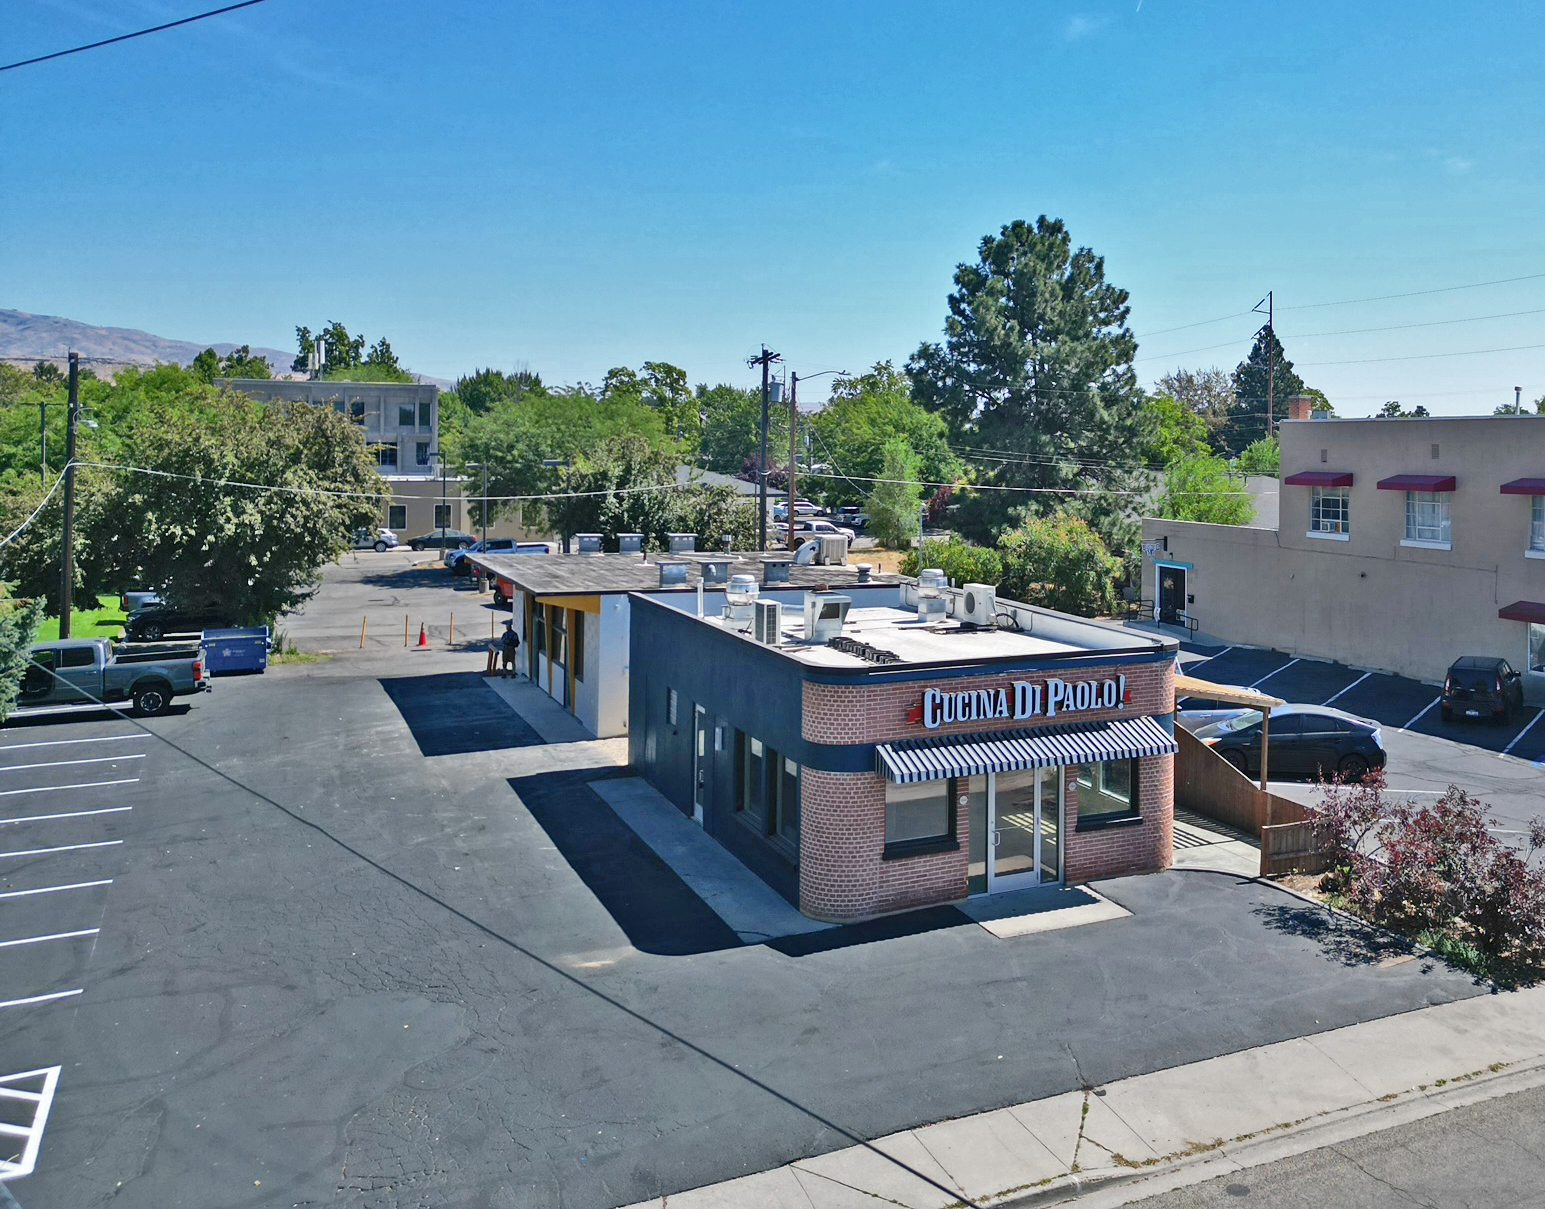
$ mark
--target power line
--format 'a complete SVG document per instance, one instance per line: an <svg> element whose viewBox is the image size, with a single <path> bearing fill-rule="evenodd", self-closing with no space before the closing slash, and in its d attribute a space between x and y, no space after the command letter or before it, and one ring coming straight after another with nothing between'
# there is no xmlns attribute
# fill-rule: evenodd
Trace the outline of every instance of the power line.
<svg viewBox="0 0 1545 1209"><path fill-rule="evenodd" d="M1283 334L1280 339L1306 339L1315 337L1336 336L1352 334L1360 334L1448 325L1541 314L1545 312L1545 308L1534 309L1480 316L1358 329L1349 329L1334 331Z"/></svg>
<svg viewBox="0 0 1545 1209"><path fill-rule="evenodd" d="M1359 359L1313 363L1302 363L1305 368L1418 360L1518 351L1545 349L1545 344L1531 344L1527 345L1471 350L1462 350L1451 352Z"/></svg>
<svg viewBox="0 0 1545 1209"><path fill-rule="evenodd" d="M1142 340L1154 336L1200 327L1248 315L1253 312L1247 311L1234 313L1216 318L1135 335L1133 339Z"/></svg>
<svg viewBox="0 0 1545 1209"><path fill-rule="evenodd" d="M26 529L30 526L64 481L65 474L62 470L54 484L45 495L42 500L27 518L13 531L0 542L0 548L7 546L12 542Z"/></svg>
<svg viewBox="0 0 1545 1209"><path fill-rule="evenodd" d="M184 18L94 42L0 66L0 71L7 71L64 57L107 46L185 25L265 2L265 0L241 0L239 2Z"/></svg>
<svg viewBox="0 0 1545 1209"><path fill-rule="evenodd" d="M1545 272L1517 277L1412 291L1403 293L1335 301L1285 306L1283 310L1306 309L1356 304L1366 302L1390 300L1506 284L1545 278Z"/></svg>

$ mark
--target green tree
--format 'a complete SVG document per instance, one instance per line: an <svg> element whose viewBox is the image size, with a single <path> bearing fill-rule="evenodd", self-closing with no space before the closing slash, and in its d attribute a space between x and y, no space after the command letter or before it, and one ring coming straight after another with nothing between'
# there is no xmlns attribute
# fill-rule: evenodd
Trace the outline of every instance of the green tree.
<svg viewBox="0 0 1545 1209"><path fill-rule="evenodd" d="M15 600L4 584L0 582L0 723L7 718L15 704L22 678L29 664L30 645L36 640L36 632L43 613L43 603L41 599Z"/></svg>
<svg viewBox="0 0 1545 1209"><path fill-rule="evenodd" d="M343 374L363 364L367 341L364 335L353 336L341 322L330 320L328 326L314 337L307 327L296 327L296 336L299 353L291 369L298 372L310 369L310 357L321 347L327 375ZM385 345L385 352L390 355L390 348L383 339L379 345Z"/></svg>
<svg viewBox="0 0 1545 1209"><path fill-rule="evenodd" d="M907 363L915 399L945 417L958 443L984 452L977 479L985 485L1025 489L1025 493L998 490L967 493L958 514L962 530L985 539L1008 523L1017 506L1042 514L1055 507L1061 491L1137 491L1152 482L1147 472L1133 465L1132 451L1149 447L1152 423L1131 367L1137 344L1128 327L1128 293L1106 281L1104 260L1087 247L1075 249L1063 222L1043 216L1033 225L1019 220L981 241L977 263L958 266L948 304L944 344L924 343Z"/></svg>
<svg viewBox="0 0 1545 1209"><path fill-rule="evenodd" d="M1541 396L1530 405L1525 405L1514 403L1506 403L1498 405L1494 410L1493 415L1545 415L1545 396ZM1388 414L1387 410L1380 414ZM1390 404L1385 404L1387 409Z"/></svg>
<svg viewBox="0 0 1545 1209"><path fill-rule="evenodd" d="M202 382L211 383L217 378L245 378L268 379L273 375L266 359L252 353L249 345L243 345L222 357L211 347L200 352L191 363L190 369Z"/></svg>
<svg viewBox="0 0 1545 1209"><path fill-rule="evenodd" d="M1213 367L1199 370L1177 369L1160 377L1155 385L1155 393L1177 399L1189 410L1201 417L1207 428L1209 442L1216 451L1221 449L1220 434L1234 400L1234 389L1231 374L1219 368Z"/></svg>
<svg viewBox="0 0 1545 1209"><path fill-rule="evenodd" d="M659 412L665 432L679 441L687 454L692 456L698 447L701 425L698 408L684 370L664 361L645 361L639 373L627 367L617 367L607 371L600 391L602 399L642 403Z"/></svg>
<svg viewBox="0 0 1545 1209"><path fill-rule="evenodd" d="M1210 448L1209 431L1204 417L1173 396L1158 394L1147 399L1147 406L1154 420L1154 438L1148 455L1152 461L1167 466L1188 455L1208 452Z"/></svg>
<svg viewBox="0 0 1545 1209"><path fill-rule="evenodd" d="M906 552L899 567L903 575L916 576L921 568L938 568L954 584L979 583L997 586L1003 577L1003 559L997 550L951 539L927 538L922 543L920 552L915 548Z"/></svg>
<svg viewBox="0 0 1545 1209"><path fill-rule="evenodd" d="M750 464L754 466L760 449L761 388L744 388L723 384L711 387L701 384L696 387L695 405L702 417L697 463L708 470L726 474L739 474ZM788 407L773 402L769 408L769 464L780 464L788 449Z"/></svg>
<svg viewBox="0 0 1545 1209"><path fill-rule="evenodd" d="M20 402L31 395L34 389L40 385L35 378L17 367L4 363L0 363L0 406L9 406Z"/></svg>
<svg viewBox="0 0 1545 1209"><path fill-rule="evenodd" d="M1280 473L1280 443L1277 437L1263 437L1253 442L1242 450L1237 460L1236 469L1242 474L1276 476Z"/></svg>
<svg viewBox="0 0 1545 1209"><path fill-rule="evenodd" d="M1168 468L1165 475L1165 485L1156 507L1157 516L1180 520L1232 525L1247 525L1254 515L1253 502L1241 478L1232 477L1227 462L1214 454L1201 453L1185 456Z"/></svg>
<svg viewBox="0 0 1545 1209"><path fill-rule="evenodd" d="M51 361L40 360L34 365L32 373L35 379L39 382L46 385L55 385L63 382L65 377L56 364Z"/></svg>
<svg viewBox="0 0 1545 1209"><path fill-rule="evenodd" d="M492 368L475 370L472 375L458 378L453 391L458 398L472 413L486 413L499 402L516 401L528 395L544 395L548 393L539 375L522 369L509 373Z"/></svg>
<svg viewBox="0 0 1545 1209"><path fill-rule="evenodd" d="M895 436L882 446L880 469L866 502L870 520L866 531L882 544L894 548L903 548L909 544L920 523L919 501L920 490L917 485L921 460L904 437Z"/></svg>
<svg viewBox="0 0 1545 1209"><path fill-rule="evenodd" d="M1268 327L1262 327L1256 336L1249 354L1236 368L1233 375L1234 399L1219 437L1226 452L1236 453L1256 437L1268 434L1271 428L1267 421L1268 397L1273 401L1270 409L1272 423L1287 417L1287 398L1297 394L1313 394L1294 370L1274 332Z"/></svg>
<svg viewBox="0 0 1545 1209"><path fill-rule="evenodd" d="M876 363L868 373L834 382L829 402L804 422L811 433L812 462L831 466L823 477L811 477L808 495L830 505L853 499L854 483L880 477L886 443L899 436L917 457L918 477L926 483L953 483L963 470L960 459L949 449L947 424L942 416L921 406L913 397L908 379L888 361Z"/></svg>
<svg viewBox="0 0 1545 1209"><path fill-rule="evenodd" d="M1042 516L1030 515L1000 537L998 547L1005 567L1000 587L1007 598L1083 616L1107 614L1116 606L1115 578L1122 562L1110 553L1098 534L1082 519L1065 512Z"/></svg>

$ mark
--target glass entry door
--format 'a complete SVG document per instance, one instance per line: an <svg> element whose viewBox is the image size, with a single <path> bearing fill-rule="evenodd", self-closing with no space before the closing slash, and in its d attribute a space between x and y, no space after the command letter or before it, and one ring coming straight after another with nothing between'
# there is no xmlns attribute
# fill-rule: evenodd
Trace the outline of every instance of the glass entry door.
<svg viewBox="0 0 1545 1209"><path fill-rule="evenodd" d="M988 774L985 778L972 778L971 792L973 833L972 838L972 864L972 890L991 893L1058 881L1061 875L1060 850L1062 767L1051 767ZM980 845L974 832L979 819L984 825ZM985 779L981 808L977 808L978 786Z"/></svg>

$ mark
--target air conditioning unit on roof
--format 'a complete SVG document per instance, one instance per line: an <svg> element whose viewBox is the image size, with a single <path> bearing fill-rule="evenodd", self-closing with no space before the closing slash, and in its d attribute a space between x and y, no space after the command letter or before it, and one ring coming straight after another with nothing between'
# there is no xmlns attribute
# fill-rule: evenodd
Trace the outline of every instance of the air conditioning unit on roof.
<svg viewBox="0 0 1545 1209"><path fill-rule="evenodd" d="M781 640L782 616L782 607L780 601L769 599L757 599L754 605L754 616L753 637L756 642L766 645L777 646Z"/></svg>
<svg viewBox="0 0 1545 1209"><path fill-rule="evenodd" d="M963 586L957 619L961 624L985 628L993 628L996 624L996 595L994 587L982 584L969 583Z"/></svg>

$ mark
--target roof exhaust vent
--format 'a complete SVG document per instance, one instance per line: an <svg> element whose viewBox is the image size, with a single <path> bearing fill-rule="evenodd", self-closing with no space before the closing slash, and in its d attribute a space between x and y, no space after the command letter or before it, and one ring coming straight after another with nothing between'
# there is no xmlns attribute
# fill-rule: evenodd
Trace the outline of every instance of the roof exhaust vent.
<svg viewBox="0 0 1545 1209"><path fill-rule="evenodd" d="M920 621L941 622L947 617L948 605L945 595L947 580L942 570L938 568L926 568L921 571L917 580L917 609Z"/></svg>
<svg viewBox="0 0 1545 1209"><path fill-rule="evenodd" d="M763 580L764 584L786 583L790 582L792 558L786 557L770 557L763 560Z"/></svg>
<svg viewBox="0 0 1545 1209"><path fill-rule="evenodd" d="M721 545L723 552L727 554L733 550L734 534L726 533L721 535Z"/></svg>
<svg viewBox="0 0 1545 1209"><path fill-rule="evenodd" d="M870 583L873 568L871 563L861 563L856 566L857 577L856 582L861 583Z"/></svg>
<svg viewBox="0 0 1545 1209"><path fill-rule="evenodd" d="M748 574L737 574L729 578L725 591L726 603L723 610L723 623L726 628L742 632L751 630L754 619L754 606L757 602L759 589L754 577Z"/></svg>
<svg viewBox="0 0 1545 1209"><path fill-rule="evenodd" d="M618 533L619 552L642 552L644 536L642 533Z"/></svg>
<svg viewBox="0 0 1545 1209"><path fill-rule="evenodd" d="M804 621L805 641L812 643L825 643L841 634L841 629L851 605L851 598L842 594L812 592L806 594L804 602Z"/></svg>
<svg viewBox="0 0 1545 1209"><path fill-rule="evenodd" d="M688 565L684 560L657 560L660 578L660 587L684 586L687 581Z"/></svg>
<svg viewBox="0 0 1545 1209"><path fill-rule="evenodd" d="M696 548L696 535L692 533L667 533L669 552L673 554L694 552Z"/></svg>
<svg viewBox="0 0 1545 1209"><path fill-rule="evenodd" d="M700 560L703 583L707 585L721 585L730 580L729 569L732 560L711 557ZM734 579L743 579L755 584L754 576L746 575L737 575Z"/></svg>
<svg viewBox="0 0 1545 1209"><path fill-rule="evenodd" d="M582 533L575 535L578 545L578 553L601 553L603 537L600 533Z"/></svg>

